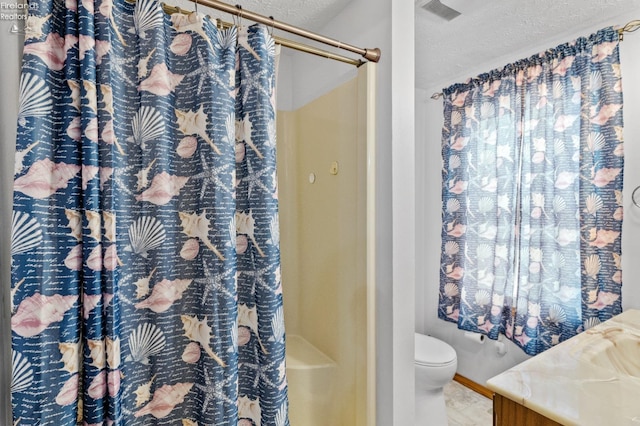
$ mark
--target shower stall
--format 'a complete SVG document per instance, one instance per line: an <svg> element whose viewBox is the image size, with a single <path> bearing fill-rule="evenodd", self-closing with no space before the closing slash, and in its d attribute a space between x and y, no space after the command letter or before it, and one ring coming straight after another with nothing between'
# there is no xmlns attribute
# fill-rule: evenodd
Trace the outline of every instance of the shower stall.
<svg viewBox="0 0 640 426"><path fill-rule="evenodd" d="M280 206L280 239L283 289L287 335L287 373L289 384L290 417L292 426L349 425L367 425L375 423L375 318L373 245L374 201L374 141L375 63L360 66L356 77L294 111L278 111L277 121L278 187Z"/></svg>
<svg viewBox="0 0 640 426"><path fill-rule="evenodd" d="M375 100L376 64L370 62L359 67L356 77L295 111L279 111L277 118L278 158L278 180L280 204L280 237L287 345L287 365L291 424L295 426L334 425L374 425L376 412L375 327L375 168ZM13 146L6 143L3 149L3 213L2 242L9 241L12 182ZM1 92L14 102L5 102L2 112L5 140L15 140L16 89L8 86ZM3 391L0 403L0 423L10 418L9 386L11 373L3 367L0 376ZM16 81L21 43L18 39L10 62L4 70ZM2 245L2 282L8 283L8 246ZM0 332L0 341L7 342L11 336L7 325ZM8 285L3 283L3 308L8 305ZM0 345L3 349L1 358L9 359L9 345ZM1 309L4 324L8 325L9 310Z"/></svg>

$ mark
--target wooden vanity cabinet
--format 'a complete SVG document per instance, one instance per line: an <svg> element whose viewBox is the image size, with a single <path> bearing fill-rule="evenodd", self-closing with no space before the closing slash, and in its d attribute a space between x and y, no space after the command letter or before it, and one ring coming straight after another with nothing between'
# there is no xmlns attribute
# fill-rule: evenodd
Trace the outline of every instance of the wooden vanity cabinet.
<svg viewBox="0 0 640 426"><path fill-rule="evenodd" d="M561 424L554 421L514 401L499 394L495 393L493 397L493 426L557 426Z"/></svg>

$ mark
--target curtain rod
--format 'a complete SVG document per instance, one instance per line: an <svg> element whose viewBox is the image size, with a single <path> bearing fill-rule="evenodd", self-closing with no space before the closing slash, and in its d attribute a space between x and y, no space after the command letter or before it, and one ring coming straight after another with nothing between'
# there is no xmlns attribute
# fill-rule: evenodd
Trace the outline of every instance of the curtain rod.
<svg viewBox="0 0 640 426"><path fill-rule="evenodd" d="M276 43L285 47L312 54L326 58L335 60L359 67L367 62L358 59L354 59L300 43L287 39L272 35L272 37ZM176 13L187 14L191 13L191 11L185 10L177 6L173 6L162 3L162 6L165 13L170 14ZM228 28L232 27L232 24L216 18L217 25L223 28Z"/></svg>
<svg viewBox="0 0 640 426"><path fill-rule="evenodd" d="M352 52L360 55L369 61L378 63L381 53L379 48L368 49L366 48L360 48L339 41L289 24L274 20L272 17L268 17L252 12L243 10L240 5L234 6L215 0L189 0L195 3L238 16L242 18L246 18L258 23L262 23L271 27L325 44Z"/></svg>
<svg viewBox="0 0 640 426"><path fill-rule="evenodd" d="M617 30L619 41L623 41L624 37L624 33L629 32L633 32L640 29L640 20L632 20ZM444 96L442 92L436 92L431 95L430 99L436 100Z"/></svg>
<svg viewBox="0 0 640 426"><path fill-rule="evenodd" d="M360 55L367 60L373 62L378 62L382 53L379 48L361 48L294 26L283 22L277 21L271 17L267 17L254 12L244 10L240 5L233 6L216 0L188 0L199 5L208 7L259 23L296 35L334 47L356 53ZM313 48L309 46L304 46L309 50L302 50L310 53ZM286 46L294 48L300 47L301 44L291 42L297 46ZM125 0L134 4L136 0ZM337 59L332 56L331 59ZM322 56L329 57L323 54Z"/></svg>

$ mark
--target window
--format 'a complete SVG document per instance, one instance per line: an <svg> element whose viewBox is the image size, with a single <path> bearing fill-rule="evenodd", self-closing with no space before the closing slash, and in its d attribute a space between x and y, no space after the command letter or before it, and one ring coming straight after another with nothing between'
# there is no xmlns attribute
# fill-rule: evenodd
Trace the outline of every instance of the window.
<svg viewBox="0 0 640 426"><path fill-rule="evenodd" d="M485 334L495 340L501 332L533 356L583 330L621 312L621 268L620 261L622 214L623 145L622 132L622 95L617 32L610 27L585 38L581 38L444 90L443 163L443 216L439 318L457 323L459 328Z"/></svg>

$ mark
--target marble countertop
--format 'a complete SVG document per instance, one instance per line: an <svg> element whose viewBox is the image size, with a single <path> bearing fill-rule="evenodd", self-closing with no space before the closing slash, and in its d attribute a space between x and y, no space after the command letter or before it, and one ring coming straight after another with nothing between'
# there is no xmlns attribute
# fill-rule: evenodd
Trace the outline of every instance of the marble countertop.
<svg viewBox="0 0 640 426"><path fill-rule="evenodd" d="M640 310L627 310L621 314L590 329L490 379L487 383L488 388L536 412L564 425L596 426L609 425L631 425L640 426Z"/></svg>

